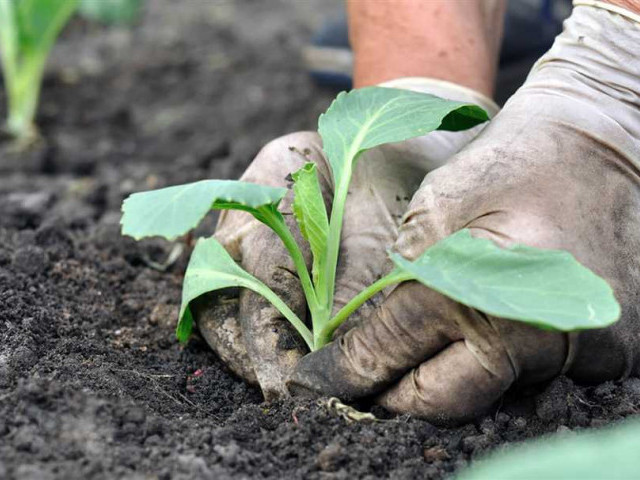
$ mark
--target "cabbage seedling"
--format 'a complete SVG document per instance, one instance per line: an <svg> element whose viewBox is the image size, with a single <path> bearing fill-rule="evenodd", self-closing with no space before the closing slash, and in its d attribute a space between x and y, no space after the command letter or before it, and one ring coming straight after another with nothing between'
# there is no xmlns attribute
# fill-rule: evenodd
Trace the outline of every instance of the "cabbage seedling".
<svg viewBox="0 0 640 480"><path fill-rule="evenodd" d="M464 304L489 314L546 328L569 330L603 327L616 321L621 313L611 288L605 281L580 264L568 252L537 249L520 245L504 250L488 240L473 238L467 229L457 232L429 248L414 262L390 252L395 269L357 295L332 317L336 271L345 203L353 169L362 153L377 146L424 135L436 129L452 131L468 129L488 120L487 114L479 107L410 91L377 87L369 87L340 94L319 120L319 131L333 175L334 195L330 216L326 211L321 193L315 164L309 163L293 174L294 212L296 220L313 256L311 272L307 269L301 250L277 208L288 189L237 181L209 180L131 195L123 204L122 233L138 239L154 235L174 239L195 228L211 209L233 209L246 211L273 230L282 240L295 264L311 316L311 330L268 286L239 267L215 238L200 238L196 244L185 275L177 334L180 341L188 339L193 321L189 306L190 302L204 293L228 287L248 288L264 296L290 321L312 351L329 342L335 329L368 299L388 286L413 279Z"/></svg>
<svg viewBox="0 0 640 480"><path fill-rule="evenodd" d="M9 134L25 143L37 137L37 129L34 122L45 65L49 54L59 34L78 7L81 15L105 23L124 23L131 22L139 12L141 0L84 0L79 4L79 0L0 0L0 58L8 104L8 114L5 128Z"/></svg>
<svg viewBox="0 0 640 480"><path fill-rule="evenodd" d="M26 141L36 136L34 121L45 64L50 51L58 35L77 7L77 0L0 0L0 55L8 104L8 115L6 127L9 134L22 140Z"/></svg>

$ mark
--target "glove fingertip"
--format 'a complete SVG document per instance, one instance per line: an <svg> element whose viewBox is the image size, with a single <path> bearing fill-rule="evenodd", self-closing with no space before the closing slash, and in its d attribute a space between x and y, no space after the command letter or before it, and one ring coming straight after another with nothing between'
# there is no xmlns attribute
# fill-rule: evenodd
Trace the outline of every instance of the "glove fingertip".
<svg viewBox="0 0 640 480"><path fill-rule="evenodd" d="M349 401L360 396L359 390L350 380L350 370L342 368L342 362L339 361L338 341L330 343L320 350L311 353L302 358L297 364L294 370L287 380L286 385L291 395L306 398L316 398L322 396L328 396L337 397L344 401Z"/></svg>

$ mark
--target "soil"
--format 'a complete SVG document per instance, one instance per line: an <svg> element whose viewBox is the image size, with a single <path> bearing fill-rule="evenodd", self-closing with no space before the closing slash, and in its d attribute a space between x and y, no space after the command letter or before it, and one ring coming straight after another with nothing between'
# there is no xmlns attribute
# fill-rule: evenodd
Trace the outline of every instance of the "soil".
<svg viewBox="0 0 640 480"><path fill-rule="evenodd" d="M324 16L341 8L340 1L322 2L283 1L185 2L151 0L140 22L128 29L109 29L75 19L57 46L45 79L39 119L44 141L28 152L16 153L6 141L0 149L0 478L14 479L361 478L444 478L486 451L541 434L599 426L640 412L640 378L583 388L562 377L537 389L510 393L490 415L456 429L441 429L411 417L394 418L373 407L382 422L350 424L318 402L263 404L260 392L234 377L198 337L182 348L173 335L187 253L162 270L173 246L161 241L134 242L119 235L119 207L123 198L134 191L206 178L237 178L264 142L289 131L312 128L335 92L321 91L309 81L300 61L300 48ZM213 218L201 230L211 232Z"/></svg>

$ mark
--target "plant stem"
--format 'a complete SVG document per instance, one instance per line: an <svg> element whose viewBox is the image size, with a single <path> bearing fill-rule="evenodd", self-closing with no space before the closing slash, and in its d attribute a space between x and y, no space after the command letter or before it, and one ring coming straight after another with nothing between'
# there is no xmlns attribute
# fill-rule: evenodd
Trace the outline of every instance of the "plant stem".
<svg viewBox="0 0 640 480"><path fill-rule="evenodd" d="M312 333L300 319L286 304L277 294L261 282L255 284L252 282L246 285L246 287L251 289L263 296L273 304L287 319L291 323L301 336L311 351L314 349L314 341Z"/></svg>
<svg viewBox="0 0 640 480"><path fill-rule="evenodd" d="M338 327L353 313L369 299L388 286L406 281L413 278L411 274L394 270L394 271L378 280L351 299L343 308L338 311L334 317L330 319L318 334L314 337L314 348L318 349L330 342L334 331Z"/></svg>
<svg viewBox="0 0 640 480"><path fill-rule="evenodd" d="M14 136L22 140L27 140L37 136L37 131L34 121L40 93L46 55L34 55L20 65L11 80L7 83L8 107L7 130Z"/></svg>
<svg viewBox="0 0 640 480"><path fill-rule="evenodd" d="M297 270L298 276L302 286L313 321L322 309L318 303L315 290L303 255L296 241L281 215L277 212L269 211L260 211L264 218L263 222L273 229L283 242L291 257ZM315 323L313 326L315 331L316 326Z"/></svg>
<svg viewBox="0 0 640 480"><path fill-rule="evenodd" d="M322 304L330 311L333 306L333 299L335 287L335 280L337 264L339 254L341 234L346 199L351 176L351 168L345 168L340 184L336 185L331 213L330 217L329 230L327 238L327 253L324 268L321 274L322 276L319 282L320 286L318 294L320 303Z"/></svg>
<svg viewBox="0 0 640 480"><path fill-rule="evenodd" d="M41 2L25 2L14 0L0 0L0 56L8 102L7 130L23 142L27 142L38 135L34 122L46 60L57 36L77 7L78 0L57 0L49 2L49 6L43 11Z"/></svg>

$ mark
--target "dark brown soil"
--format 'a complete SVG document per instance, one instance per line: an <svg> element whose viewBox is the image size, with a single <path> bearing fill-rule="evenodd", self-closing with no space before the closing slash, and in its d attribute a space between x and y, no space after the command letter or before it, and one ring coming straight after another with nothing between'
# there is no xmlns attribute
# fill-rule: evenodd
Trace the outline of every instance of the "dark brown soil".
<svg viewBox="0 0 640 480"><path fill-rule="evenodd" d="M286 132L314 127L316 119L334 94L313 87L299 62L299 49L322 16L341 7L339 1L236 2L149 0L143 21L130 30L107 29L75 20L56 51L45 81L39 122L46 142L28 153L14 154L6 142L0 149L0 478L34 479L153 478L168 479L205 478L442 478L488 449L541 434L600 425L640 412L640 379L579 388L563 377L537 390L513 393L487 417L458 429L439 429L423 421L404 417L368 424L348 424L317 403L262 405L260 393L232 376L202 341L193 340L183 349L173 338L186 253L164 272L151 267L166 260L172 246L160 241L136 243L119 235L119 205L131 191L211 177L237 177L264 142ZM211 231L212 220L202 229Z"/></svg>

